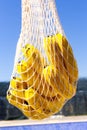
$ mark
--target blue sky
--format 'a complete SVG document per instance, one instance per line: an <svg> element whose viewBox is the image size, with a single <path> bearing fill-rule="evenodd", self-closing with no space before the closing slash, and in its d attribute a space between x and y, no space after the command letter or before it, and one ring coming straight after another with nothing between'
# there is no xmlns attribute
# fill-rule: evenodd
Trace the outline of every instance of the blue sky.
<svg viewBox="0 0 87 130"><path fill-rule="evenodd" d="M66 35L73 49L75 57L76 57L79 69L79 77L87 77L87 0L66 0L56 0L56 3L60 19L61 22ZM10 79L13 68L15 53L16 49L16 45L19 37L21 26L21 0L0 0L0 81L9 81Z"/></svg>

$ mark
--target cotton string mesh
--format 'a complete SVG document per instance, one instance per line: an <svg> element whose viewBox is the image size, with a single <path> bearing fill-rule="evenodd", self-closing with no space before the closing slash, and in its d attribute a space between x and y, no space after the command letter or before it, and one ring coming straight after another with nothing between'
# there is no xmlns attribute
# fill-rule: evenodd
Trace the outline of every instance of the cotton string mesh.
<svg viewBox="0 0 87 130"><path fill-rule="evenodd" d="M56 7L55 1L53 0L22 0L22 23L20 36L17 45L16 53L15 57L13 73L12 74L9 88L7 94L7 98L10 103L18 108L28 117L34 119L43 119L48 117L60 111L65 103L75 95L76 91L76 83L78 79L78 69L77 64L75 58L73 54L73 51L64 34L64 32L60 23Z"/></svg>

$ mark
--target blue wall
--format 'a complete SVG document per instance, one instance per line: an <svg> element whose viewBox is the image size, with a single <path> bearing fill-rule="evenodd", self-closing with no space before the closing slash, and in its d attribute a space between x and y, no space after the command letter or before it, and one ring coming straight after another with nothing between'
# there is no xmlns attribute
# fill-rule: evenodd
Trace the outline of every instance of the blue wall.
<svg viewBox="0 0 87 130"><path fill-rule="evenodd" d="M32 126L32 125L27 126L23 126L9 127L4 127L0 128L0 130L87 130L87 122L77 122L75 123L67 123L53 124L40 125L36 125Z"/></svg>

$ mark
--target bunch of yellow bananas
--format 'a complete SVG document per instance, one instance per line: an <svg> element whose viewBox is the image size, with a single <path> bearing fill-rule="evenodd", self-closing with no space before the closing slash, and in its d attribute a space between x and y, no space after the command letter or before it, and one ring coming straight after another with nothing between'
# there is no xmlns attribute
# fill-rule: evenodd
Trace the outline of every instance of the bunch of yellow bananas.
<svg viewBox="0 0 87 130"><path fill-rule="evenodd" d="M27 44L22 48L22 52L24 59L19 62L18 63L16 67L17 73L21 76L19 77L13 77L11 81L10 82L10 87L7 94L7 98L10 103L15 106L19 108L26 116L31 118L34 119L43 119L48 117L60 111L60 110L63 106L67 100L68 100L75 95L76 89L76 84L75 84L78 78L78 70L75 58L74 58L72 49L65 37L60 34L56 34L56 35L44 38L44 48L45 50L50 64L48 66L45 60L38 50L33 46L29 44Z"/></svg>
<svg viewBox="0 0 87 130"><path fill-rule="evenodd" d="M67 40L62 34L59 33L53 36L48 37L44 39L44 47L49 60L51 64L53 64L64 76L66 80L69 80L71 84L73 84L77 81L78 77L78 69L76 61L74 57L72 49L70 45Z"/></svg>

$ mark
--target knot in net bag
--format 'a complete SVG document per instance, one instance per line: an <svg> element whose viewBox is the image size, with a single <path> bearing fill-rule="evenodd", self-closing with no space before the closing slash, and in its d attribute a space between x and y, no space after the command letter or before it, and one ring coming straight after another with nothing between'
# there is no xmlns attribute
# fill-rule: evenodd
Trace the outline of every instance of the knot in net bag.
<svg viewBox="0 0 87 130"><path fill-rule="evenodd" d="M60 111L65 103L75 95L76 91L76 84L78 77L78 69L77 64L75 58L73 54L73 51L65 36L57 14L56 5L54 0L22 0L22 23L20 36L17 45L17 47L15 59L13 72L11 78L10 85L7 94L7 98L10 103L18 108L28 117L34 119L43 119L48 117Z"/></svg>

